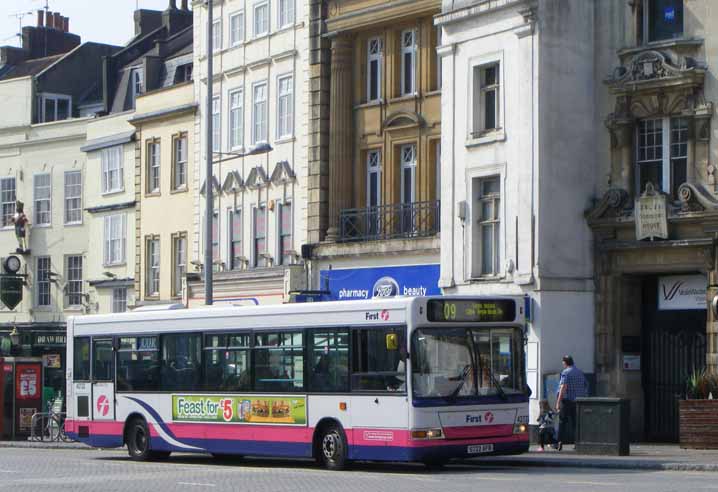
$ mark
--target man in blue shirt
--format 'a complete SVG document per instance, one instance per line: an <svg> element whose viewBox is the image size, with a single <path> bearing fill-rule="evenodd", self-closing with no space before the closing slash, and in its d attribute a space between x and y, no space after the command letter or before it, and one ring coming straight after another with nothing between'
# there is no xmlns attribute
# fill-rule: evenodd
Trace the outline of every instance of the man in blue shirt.
<svg viewBox="0 0 718 492"><path fill-rule="evenodd" d="M559 425L558 442L556 446L559 451L562 447L562 442L567 438L566 434L569 424L574 430L576 423L576 407L575 400L579 397L584 397L588 395L588 385L585 377L582 371L575 367L573 359L569 354L562 358L564 368L562 372L557 393L556 409L559 413Z"/></svg>

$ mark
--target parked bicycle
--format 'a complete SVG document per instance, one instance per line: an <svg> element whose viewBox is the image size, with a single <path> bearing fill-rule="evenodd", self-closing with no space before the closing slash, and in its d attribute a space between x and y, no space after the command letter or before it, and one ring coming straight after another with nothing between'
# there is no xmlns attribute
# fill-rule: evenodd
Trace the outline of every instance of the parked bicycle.
<svg viewBox="0 0 718 492"><path fill-rule="evenodd" d="M30 439L36 441L68 441L69 439L65 432L65 412L61 412L63 402L61 397L56 399L52 402L48 402L48 412L36 412L32 418Z"/></svg>

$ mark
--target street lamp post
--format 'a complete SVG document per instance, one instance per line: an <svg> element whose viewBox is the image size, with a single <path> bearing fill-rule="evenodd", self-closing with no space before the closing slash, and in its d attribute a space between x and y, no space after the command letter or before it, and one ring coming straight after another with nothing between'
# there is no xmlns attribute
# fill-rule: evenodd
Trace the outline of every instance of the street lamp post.
<svg viewBox="0 0 718 492"><path fill-rule="evenodd" d="M212 232L214 219L213 214L214 209L213 204L213 162L214 154L223 155L231 155L232 157L218 160L220 162L252 155L262 154L273 150L269 144L261 143L254 147L248 153L230 153L214 152L213 143L213 122L212 118L213 106L213 5L213 0L207 0L208 9L207 44L207 97L206 116L207 124L206 147L206 175L205 196L206 200L205 221L204 268L205 298L205 305L213 305L213 237Z"/></svg>

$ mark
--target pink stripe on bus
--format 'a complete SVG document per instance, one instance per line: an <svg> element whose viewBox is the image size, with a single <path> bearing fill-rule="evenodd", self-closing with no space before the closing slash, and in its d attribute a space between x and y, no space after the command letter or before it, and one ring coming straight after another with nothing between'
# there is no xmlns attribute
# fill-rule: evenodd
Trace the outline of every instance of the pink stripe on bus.
<svg viewBox="0 0 718 492"><path fill-rule="evenodd" d="M492 437L512 435L513 433L513 425L509 424L508 425L478 426L448 427L443 428L444 435L449 439L476 438Z"/></svg>

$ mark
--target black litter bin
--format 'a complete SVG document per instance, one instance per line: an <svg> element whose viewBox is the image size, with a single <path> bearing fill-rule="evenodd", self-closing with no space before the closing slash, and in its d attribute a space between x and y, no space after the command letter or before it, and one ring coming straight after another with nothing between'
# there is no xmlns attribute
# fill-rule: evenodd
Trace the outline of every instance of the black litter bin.
<svg viewBox="0 0 718 492"><path fill-rule="evenodd" d="M625 456L630 454L630 403L628 399L614 398L577 398L576 403L577 420L575 448L577 453L590 454L599 454Z"/></svg>

